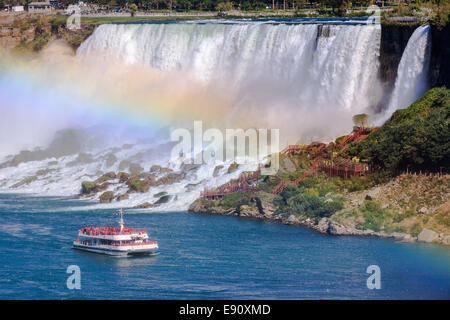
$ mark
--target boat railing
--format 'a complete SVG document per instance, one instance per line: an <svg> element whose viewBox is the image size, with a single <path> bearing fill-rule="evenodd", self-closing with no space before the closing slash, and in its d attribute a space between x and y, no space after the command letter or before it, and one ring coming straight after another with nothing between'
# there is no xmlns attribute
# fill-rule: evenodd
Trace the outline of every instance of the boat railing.
<svg viewBox="0 0 450 320"><path fill-rule="evenodd" d="M148 245L157 244L157 241L142 241L144 242L130 243L124 243L114 242L107 244L103 244L101 245L118 246L131 246ZM88 241L80 241L80 239L75 239L76 244L77 243L80 243L84 245L89 245Z"/></svg>
<svg viewBox="0 0 450 320"><path fill-rule="evenodd" d="M142 229L124 228L121 231L120 228L112 227L93 228L87 227L89 228L84 228L80 230L79 229L79 233L87 235L122 235L141 234L147 234L146 230Z"/></svg>

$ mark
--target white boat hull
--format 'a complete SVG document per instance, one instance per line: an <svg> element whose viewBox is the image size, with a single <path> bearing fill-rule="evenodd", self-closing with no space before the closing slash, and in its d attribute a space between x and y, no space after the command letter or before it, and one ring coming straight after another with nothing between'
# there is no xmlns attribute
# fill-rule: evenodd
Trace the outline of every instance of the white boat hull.
<svg viewBox="0 0 450 320"><path fill-rule="evenodd" d="M144 255L148 255L155 254L158 250L158 246L139 246L138 248L134 248L137 246L128 246L120 248L115 247L111 246L89 246L77 244L73 244L74 249L86 251L95 253L104 254L115 256L123 256Z"/></svg>

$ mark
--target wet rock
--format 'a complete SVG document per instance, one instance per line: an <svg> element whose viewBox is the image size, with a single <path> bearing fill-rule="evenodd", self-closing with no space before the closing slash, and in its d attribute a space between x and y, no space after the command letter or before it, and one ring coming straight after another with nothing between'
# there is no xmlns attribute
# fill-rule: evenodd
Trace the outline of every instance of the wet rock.
<svg viewBox="0 0 450 320"><path fill-rule="evenodd" d="M199 169L201 165L199 164L187 164L183 163L180 168L180 171L187 172Z"/></svg>
<svg viewBox="0 0 450 320"><path fill-rule="evenodd" d="M97 192L97 188L98 186L96 182L88 181L84 181L82 182L82 186L81 193L84 194L88 194L95 193Z"/></svg>
<svg viewBox="0 0 450 320"><path fill-rule="evenodd" d="M126 193L124 194L118 195L116 198L117 201L121 201L124 200L129 199L129 195Z"/></svg>
<svg viewBox="0 0 450 320"><path fill-rule="evenodd" d="M106 181L111 180L116 178L116 174L113 172L109 172L107 173L106 173L100 177L96 180L97 183L101 183Z"/></svg>
<svg viewBox="0 0 450 320"><path fill-rule="evenodd" d="M438 239L439 235L435 232L429 229L424 228L419 234L418 237L418 241L423 242L430 243Z"/></svg>
<svg viewBox="0 0 450 320"><path fill-rule="evenodd" d="M166 203L168 203L170 201L171 197L170 195L166 195L161 197L153 204L156 205L160 205Z"/></svg>
<svg viewBox="0 0 450 320"><path fill-rule="evenodd" d="M46 175L51 172L55 171L55 169L40 169L42 170L38 170L36 173L36 176L41 176Z"/></svg>
<svg viewBox="0 0 450 320"><path fill-rule="evenodd" d="M185 177L185 174L183 173L170 173L163 177L162 177L155 182L155 185L160 185L162 184L167 185L179 182Z"/></svg>
<svg viewBox="0 0 450 320"><path fill-rule="evenodd" d="M100 197L100 202L103 203L111 203L114 198L114 193L111 191L105 191Z"/></svg>
<svg viewBox="0 0 450 320"><path fill-rule="evenodd" d="M193 183L185 185L185 189L189 192L195 189L198 185L202 183L203 181L197 183Z"/></svg>
<svg viewBox="0 0 450 320"><path fill-rule="evenodd" d="M167 192L163 191L164 192L160 192L154 195L155 198L159 198L163 196L167 195Z"/></svg>
<svg viewBox="0 0 450 320"><path fill-rule="evenodd" d="M148 191L150 187L150 181L144 178L141 178L137 176L137 177L130 178L127 182L127 184L132 191L139 192L143 193Z"/></svg>
<svg viewBox="0 0 450 320"><path fill-rule="evenodd" d="M150 203L146 202L144 203L143 203L139 205L135 206L135 208L141 208L139 209L148 208L154 207L154 205Z"/></svg>
<svg viewBox="0 0 450 320"><path fill-rule="evenodd" d="M217 165L214 169L213 173L213 177L215 177L219 176L219 172L225 167L222 165Z"/></svg>
<svg viewBox="0 0 450 320"><path fill-rule="evenodd" d="M104 184L98 184L97 182L93 181L83 181L82 184L81 194L84 195L90 196L98 192L106 190L109 186L109 183L107 182L102 183Z"/></svg>
<svg viewBox="0 0 450 320"><path fill-rule="evenodd" d="M228 173L229 174L237 170L239 166L236 162L232 162L234 163L230 164L230 166L229 166L227 171Z"/></svg>
<svg viewBox="0 0 450 320"><path fill-rule="evenodd" d="M159 173L162 167L158 165L152 165L149 171L153 173Z"/></svg>
<svg viewBox="0 0 450 320"><path fill-rule="evenodd" d="M17 188L30 183L37 180L37 176L31 176L23 179L19 182L11 186L11 188Z"/></svg>
<svg viewBox="0 0 450 320"><path fill-rule="evenodd" d="M119 172L116 177L118 178L120 183L122 183L127 182L129 178L129 174L125 172Z"/></svg>

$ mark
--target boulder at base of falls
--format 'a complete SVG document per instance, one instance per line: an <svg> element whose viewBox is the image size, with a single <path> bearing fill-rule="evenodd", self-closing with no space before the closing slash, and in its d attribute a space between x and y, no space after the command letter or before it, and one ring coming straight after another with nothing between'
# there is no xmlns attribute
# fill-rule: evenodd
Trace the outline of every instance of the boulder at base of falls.
<svg viewBox="0 0 450 320"><path fill-rule="evenodd" d="M149 208L154 207L154 205L147 202L146 202L144 203L143 203L134 207L134 208L138 208L142 209L145 208Z"/></svg>
<svg viewBox="0 0 450 320"><path fill-rule="evenodd" d="M155 198L159 198L163 196L167 195L167 192L163 191L161 192L160 192L154 195Z"/></svg>
<svg viewBox="0 0 450 320"><path fill-rule="evenodd" d="M236 162L234 162L229 165L231 166L229 166L227 171L229 174L237 170L239 166Z"/></svg>
<svg viewBox="0 0 450 320"><path fill-rule="evenodd" d="M111 203L114 198L114 193L111 191L105 191L100 197L100 202L103 203Z"/></svg>
<svg viewBox="0 0 450 320"><path fill-rule="evenodd" d="M213 177L215 177L219 176L219 172L225 167L222 165L217 165L214 169L213 173Z"/></svg>
<svg viewBox="0 0 450 320"><path fill-rule="evenodd" d="M102 183L104 184L98 184L97 182L93 181L83 181L82 183L81 194L85 196L90 196L96 193L104 190L108 188L109 187L109 183L107 182Z"/></svg>
<svg viewBox="0 0 450 320"><path fill-rule="evenodd" d="M17 188L30 183L37 180L37 176L30 176L23 179L19 182L10 187L12 188Z"/></svg>
<svg viewBox="0 0 450 320"><path fill-rule="evenodd" d="M156 181L155 185L166 184L164 185L172 184L178 182L180 182L185 176L185 174L183 173L168 173L168 174L162 177Z"/></svg>
<svg viewBox="0 0 450 320"><path fill-rule="evenodd" d="M111 171L111 172L106 173L97 179L95 182L100 183L110 180L111 180L116 178L116 174L115 173Z"/></svg>
<svg viewBox="0 0 450 320"><path fill-rule="evenodd" d="M129 186L130 190L131 191L144 193L148 191L150 187L150 183L148 180L137 177L135 177L128 180L127 185Z"/></svg>
<svg viewBox="0 0 450 320"><path fill-rule="evenodd" d="M126 193L124 194L118 195L116 198L117 201L121 201L124 200L129 199L129 195Z"/></svg>
<svg viewBox="0 0 450 320"><path fill-rule="evenodd" d="M129 174L125 172L120 172L117 174L117 178L118 178L120 183L122 183L127 182L129 178Z"/></svg>
<svg viewBox="0 0 450 320"><path fill-rule="evenodd" d="M165 195L161 197L155 202L154 203L155 206L158 206L162 204L166 203L170 201L171 197L170 195Z"/></svg>
<svg viewBox="0 0 450 320"><path fill-rule="evenodd" d="M82 186L81 193L83 194L87 194L96 193L97 191L97 184L96 182L88 181L84 181L82 182Z"/></svg>
<svg viewBox="0 0 450 320"><path fill-rule="evenodd" d="M159 165L152 165L150 169L150 172L155 173L159 173L162 167Z"/></svg>
<svg viewBox="0 0 450 320"><path fill-rule="evenodd" d="M128 179L127 184L130 188L129 192L147 192L151 186L155 185L155 175L151 173L142 173L140 174L132 177Z"/></svg>

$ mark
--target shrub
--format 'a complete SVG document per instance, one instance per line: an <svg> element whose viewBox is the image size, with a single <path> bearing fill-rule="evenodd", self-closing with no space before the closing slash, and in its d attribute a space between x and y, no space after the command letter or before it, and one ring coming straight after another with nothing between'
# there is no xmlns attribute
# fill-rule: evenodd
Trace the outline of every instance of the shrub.
<svg viewBox="0 0 450 320"><path fill-rule="evenodd" d="M317 221L324 217L329 217L343 208L344 197L335 195L321 196L319 191L314 188L307 188L301 187L297 188L293 187L287 187L283 192L274 199L274 204L279 206L278 212L284 214L300 214L313 219Z"/></svg>
<svg viewBox="0 0 450 320"><path fill-rule="evenodd" d="M363 214L364 219L364 223L360 223L360 227L364 229L369 229L377 232L381 230L385 224L385 220L390 216L389 212L381 207L377 202L371 201L366 200L360 210Z"/></svg>
<svg viewBox="0 0 450 320"><path fill-rule="evenodd" d="M251 197L251 193L246 193L236 192L229 194L225 195L221 202L222 206L227 209L232 208L238 208L243 205L248 205L250 202Z"/></svg>
<svg viewBox="0 0 450 320"><path fill-rule="evenodd" d="M422 228L420 224L419 223L415 223L411 228L410 230L410 234L415 237L417 237L420 233L422 230Z"/></svg>

